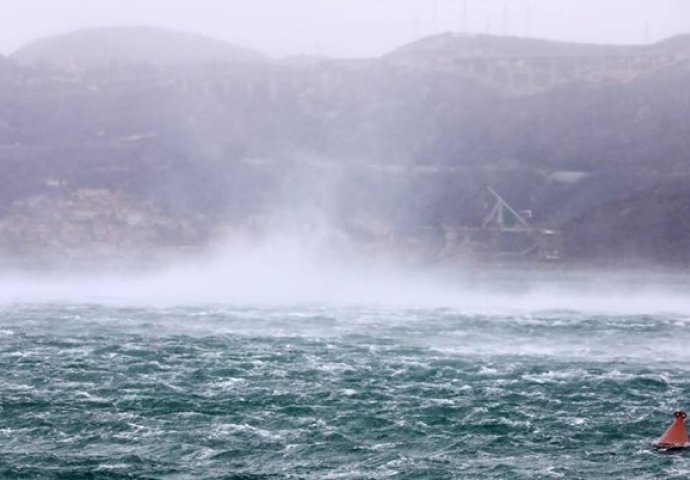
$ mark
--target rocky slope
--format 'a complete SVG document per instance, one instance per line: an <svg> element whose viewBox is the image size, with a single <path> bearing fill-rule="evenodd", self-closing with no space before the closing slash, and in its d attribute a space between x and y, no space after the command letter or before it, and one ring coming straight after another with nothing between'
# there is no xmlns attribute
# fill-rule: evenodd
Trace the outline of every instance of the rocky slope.
<svg viewBox="0 0 690 480"><path fill-rule="evenodd" d="M378 245L424 243L437 250L439 235L420 234L447 225L475 224L482 212L472 199L482 185L491 185L518 208L531 210L538 224L565 230L569 258L644 258L651 261L686 262L690 227L682 220L690 194L683 186L690 164L690 38L682 37L645 47L613 47L564 44L534 40L444 35L423 40L378 59L352 60L269 61L259 54L188 35L150 29L110 29L84 32L35 42L0 64L0 232L7 252L16 252L9 243L47 244L39 233L48 221L26 205L61 204L51 221L64 222L59 231L79 231L84 244L108 244L101 213L80 220L67 210L72 198L109 198L128 212L109 213L114 219L139 215L138 230L126 220L113 220L112 243L130 252L138 249L122 240L131 234L143 253L170 237L178 247L201 246L224 229L262 230L275 216L309 224L316 211L356 239ZM32 226L18 239L12 218ZM75 248L55 241L46 251Z"/></svg>

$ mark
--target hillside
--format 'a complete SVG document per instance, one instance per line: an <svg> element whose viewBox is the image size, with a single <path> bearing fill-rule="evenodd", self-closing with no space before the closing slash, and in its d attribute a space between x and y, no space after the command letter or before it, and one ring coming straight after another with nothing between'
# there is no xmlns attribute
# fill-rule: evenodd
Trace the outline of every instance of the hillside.
<svg viewBox="0 0 690 480"><path fill-rule="evenodd" d="M69 67L94 68L133 64L149 64L173 66L188 66L237 62L257 62L264 61L265 57L256 51L231 45L206 36L148 27L111 27L113 28L86 29L40 39L17 50L12 56L18 62L25 65L35 65L55 67Z"/></svg>
<svg viewBox="0 0 690 480"><path fill-rule="evenodd" d="M269 61L258 55L233 55L231 46L194 36L144 29L135 52L124 53L112 46L114 30L80 32L37 42L12 55L21 64L0 61L0 241L5 256L80 255L110 256L185 248L201 248L228 231L267 232L276 218L309 228L316 214L371 251L404 249L416 245L433 257L442 243L440 227L475 223L482 212L470 201L482 185L491 185L517 208L532 211L538 225L565 230L568 258L575 260L608 258L690 263L685 244L690 228L682 219L690 200L690 190L682 187L690 169L690 57L687 36L649 46L613 47L490 37L435 36L403 47L382 58L346 61L327 59ZM77 58L67 52L74 36L86 35L100 53L93 61L82 51L79 69L43 68ZM100 55L109 48L114 56L103 62ZM165 47L174 35L174 53Z"/></svg>
<svg viewBox="0 0 690 480"><path fill-rule="evenodd" d="M637 57L646 55L650 56L660 53L690 52L690 35L681 35L667 39L655 44L647 45L628 46L597 44L579 44L530 38L445 33L420 40L400 47L386 56L390 58L406 58L415 57L419 61L434 59L458 59L471 57L490 58L515 58L526 59L543 58L604 58L629 56Z"/></svg>

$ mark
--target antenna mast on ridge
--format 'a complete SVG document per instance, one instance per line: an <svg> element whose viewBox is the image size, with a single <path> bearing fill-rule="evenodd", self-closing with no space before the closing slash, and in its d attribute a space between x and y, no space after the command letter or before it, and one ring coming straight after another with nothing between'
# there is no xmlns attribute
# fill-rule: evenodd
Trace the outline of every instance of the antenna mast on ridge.
<svg viewBox="0 0 690 480"><path fill-rule="evenodd" d="M469 34L468 21L468 4L467 0L464 0L463 3L462 15L461 24L461 33L465 34Z"/></svg>
<svg viewBox="0 0 690 480"><path fill-rule="evenodd" d="M438 0L433 0L433 8L432 23L433 33L434 35L438 33Z"/></svg>
<svg viewBox="0 0 690 480"><path fill-rule="evenodd" d="M503 36L507 36L509 31L509 10L507 4L504 3L503 6L502 18L501 35Z"/></svg>
<svg viewBox="0 0 690 480"><path fill-rule="evenodd" d="M526 38L530 38L532 34L531 32L532 28L532 8L531 3L528 3L526 7L525 18L525 26L524 37Z"/></svg>

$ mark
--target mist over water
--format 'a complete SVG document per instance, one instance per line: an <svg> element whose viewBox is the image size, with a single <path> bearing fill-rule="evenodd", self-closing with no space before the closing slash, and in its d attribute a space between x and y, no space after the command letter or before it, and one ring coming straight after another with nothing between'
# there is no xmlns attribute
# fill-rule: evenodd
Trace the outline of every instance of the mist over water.
<svg viewBox="0 0 690 480"><path fill-rule="evenodd" d="M685 293L690 285L690 277L680 273L637 271L596 270L558 265L530 265L509 268L458 262L442 266L406 264L400 260L374 258L358 253L346 242L333 242L333 234L307 236L298 232L284 232L262 239L236 238L201 255L171 262L166 266L137 270L70 272L58 271L34 273L6 272L0 275L0 300L3 304L20 303L93 303L150 306L206 305L213 304L235 306L304 306L409 308L414 307L450 308L470 312L538 312L558 310L608 314L690 313L690 300Z"/></svg>

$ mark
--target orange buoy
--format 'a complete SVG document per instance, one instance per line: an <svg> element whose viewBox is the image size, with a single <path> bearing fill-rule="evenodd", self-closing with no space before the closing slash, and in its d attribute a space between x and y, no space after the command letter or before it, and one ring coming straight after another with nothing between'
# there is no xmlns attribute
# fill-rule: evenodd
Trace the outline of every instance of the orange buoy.
<svg viewBox="0 0 690 480"><path fill-rule="evenodd" d="M690 442L684 420L688 415L682 411L678 411L674 413L675 418L673 422L659 439L656 444L656 447L662 449L672 449L683 448L689 446Z"/></svg>

